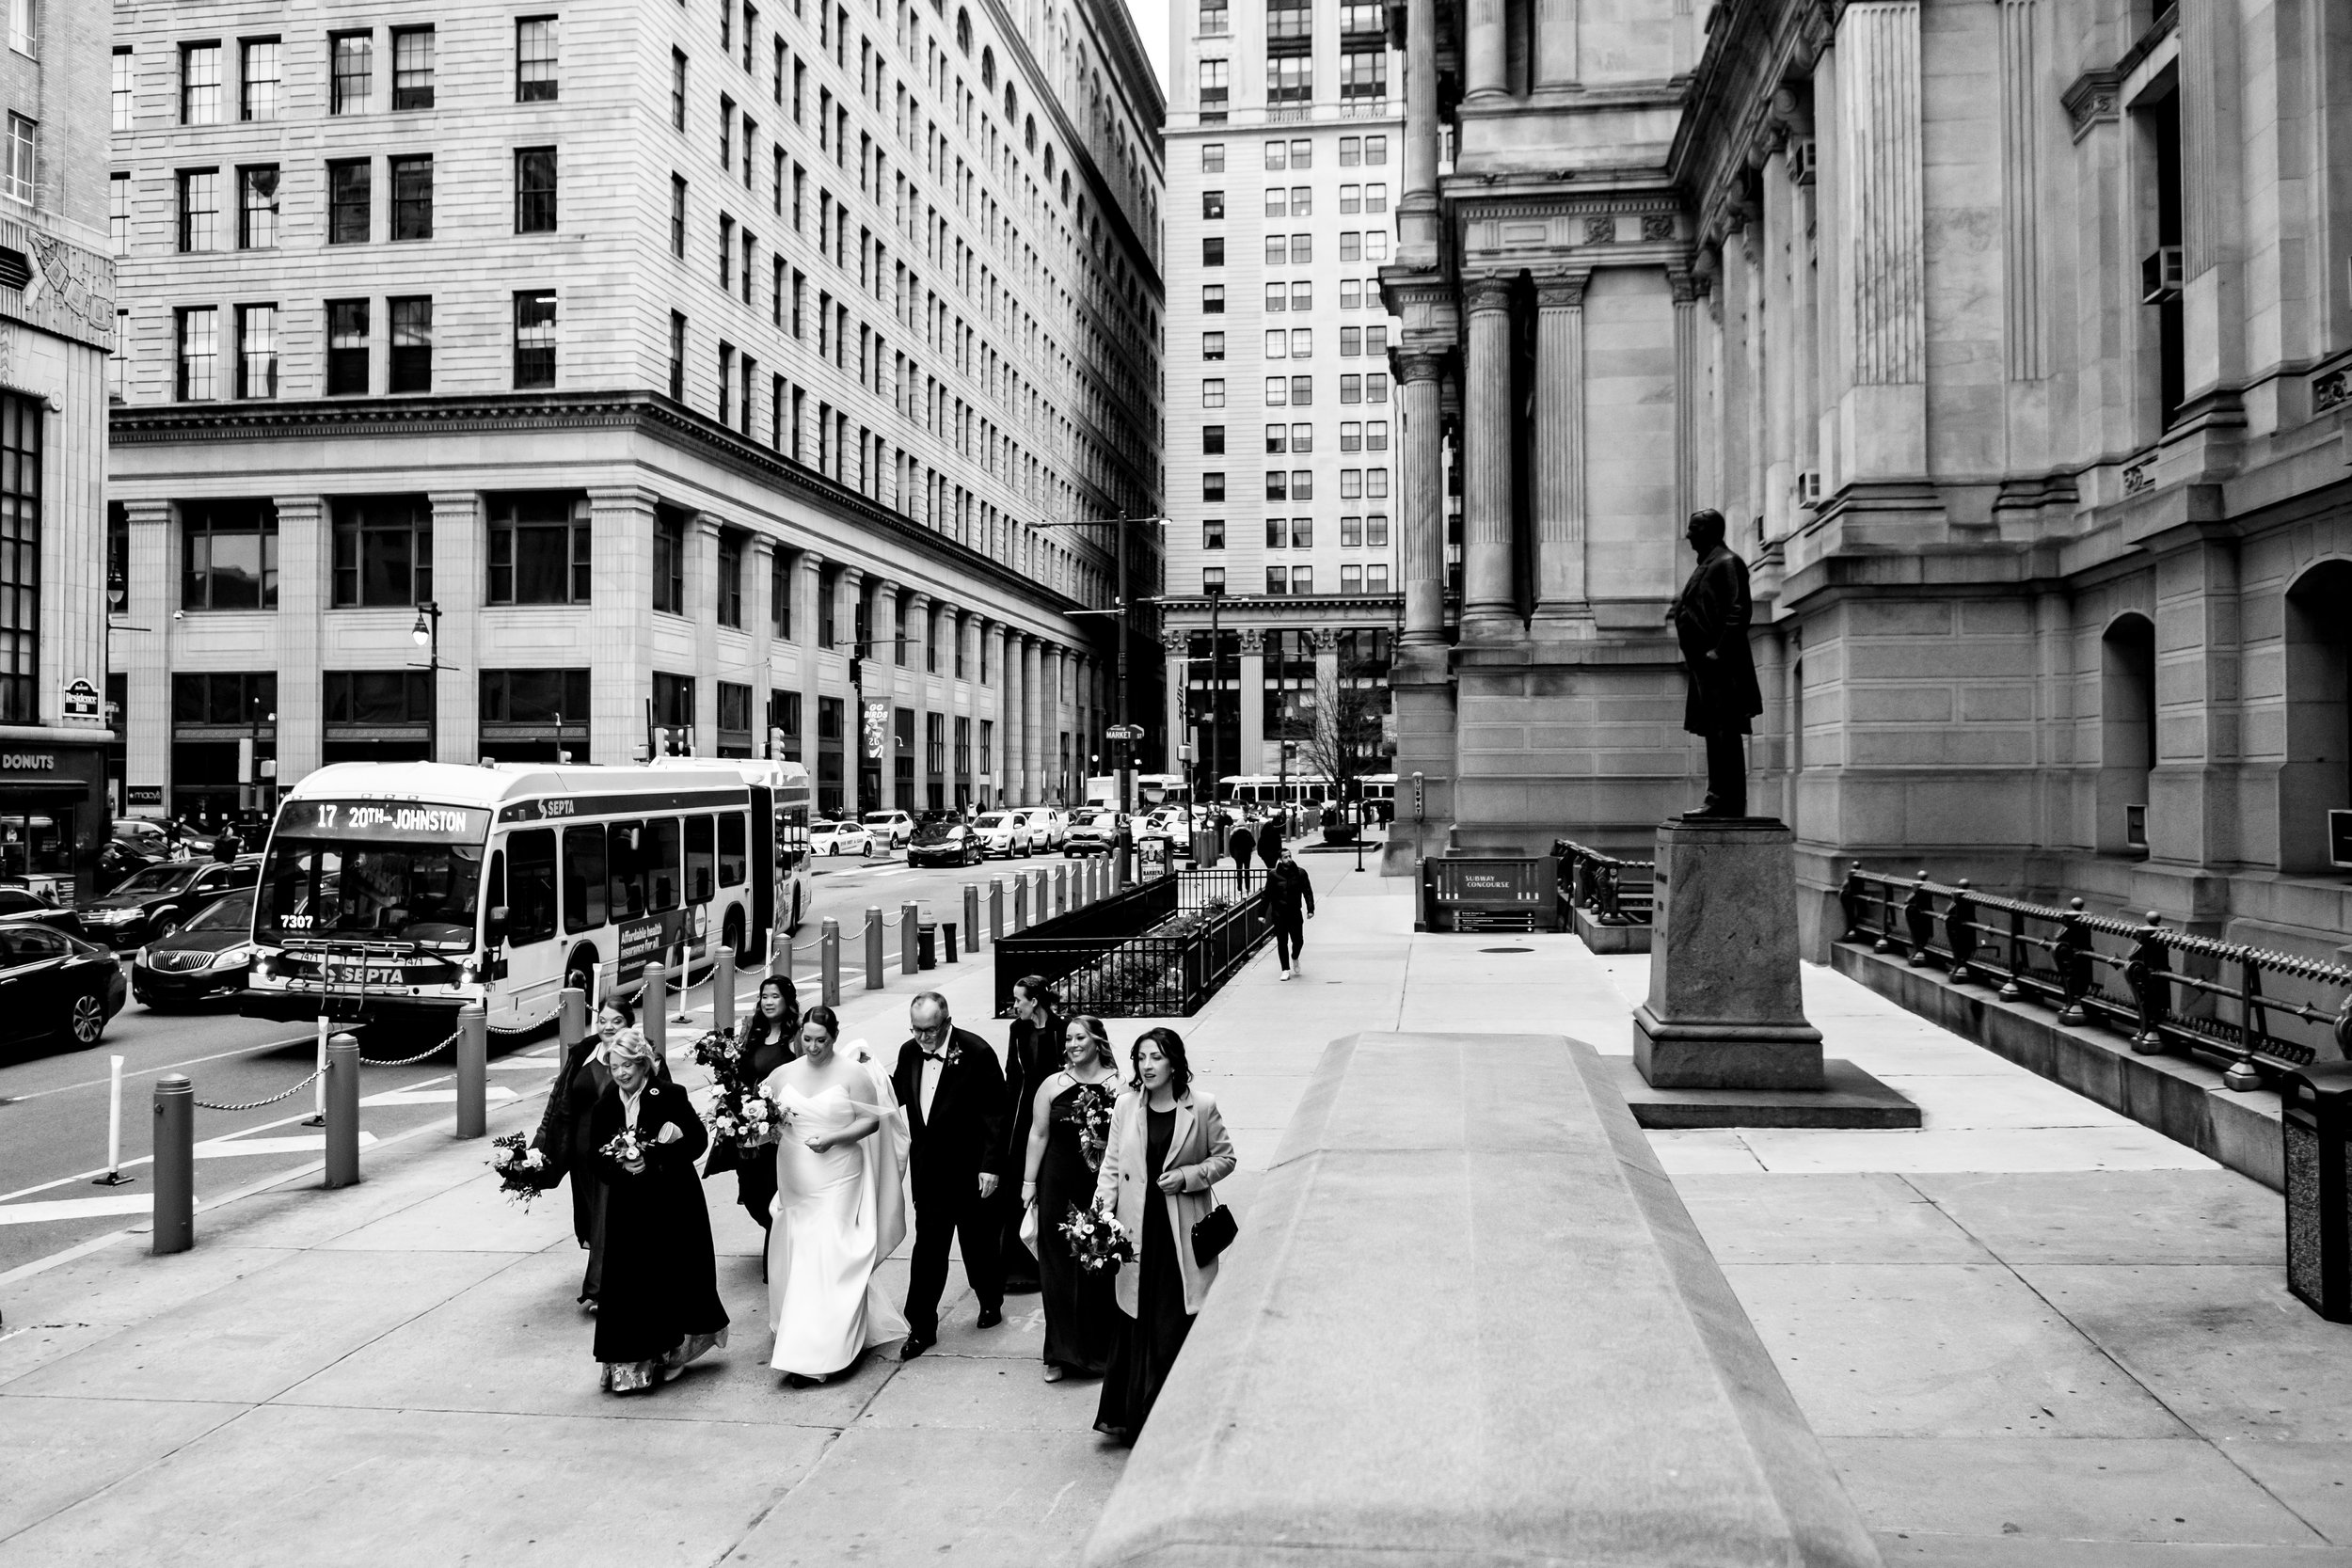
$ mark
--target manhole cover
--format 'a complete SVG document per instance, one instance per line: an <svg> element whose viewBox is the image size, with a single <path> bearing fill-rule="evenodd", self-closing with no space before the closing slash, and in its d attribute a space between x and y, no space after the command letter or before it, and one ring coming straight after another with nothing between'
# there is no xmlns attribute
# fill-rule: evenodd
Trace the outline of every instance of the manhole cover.
<svg viewBox="0 0 2352 1568"><path fill-rule="evenodd" d="M1534 948L1519 946L1502 946L1480 949L1482 953L1494 954L1522 954L1534 952Z"/></svg>

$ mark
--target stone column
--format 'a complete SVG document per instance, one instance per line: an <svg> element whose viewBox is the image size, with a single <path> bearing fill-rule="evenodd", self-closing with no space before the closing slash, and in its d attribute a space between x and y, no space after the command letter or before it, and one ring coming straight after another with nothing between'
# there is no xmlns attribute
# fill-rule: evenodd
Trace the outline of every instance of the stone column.
<svg viewBox="0 0 2352 1568"><path fill-rule="evenodd" d="M1505 0L1467 0L1466 101L1502 100L1507 96L1507 31Z"/></svg>
<svg viewBox="0 0 2352 1568"><path fill-rule="evenodd" d="M1405 83L1406 113L1403 182L1398 207L1398 261L1401 265L1434 267L1440 232L1437 192L1439 137L1436 50L1438 27L1436 0L1407 0Z"/></svg>
<svg viewBox="0 0 2352 1568"><path fill-rule="evenodd" d="M854 816L878 807L879 801L860 798L860 778L866 749L862 693L853 686L846 691L843 797L844 812ZM836 645L845 652L845 673L847 657L862 657L856 647L856 610L865 593L865 572L855 566L842 566L834 583ZM877 678L870 674L864 677L870 688Z"/></svg>
<svg viewBox="0 0 2352 1568"><path fill-rule="evenodd" d="M631 485L590 490L592 558L596 564L596 592L589 610L592 705L591 755L596 764L620 765L635 760L646 740L646 703L650 695L652 547L657 496L650 488Z"/></svg>
<svg viewBox="0 0 2352 1568"><path fill-rule="evenodd" d="M429 497L433 518L435 598L443 611L439 624L439 657L446 668L435 674L435 755L440 761L471 764L480 758L480 609L486 601L486 543L482 499L478 492L435 492Z"/></svg>
<svg viewBox="0 0 2352 1568"><path fill-rule="evenodd" d="M993 721L993 752L987 769L995 775L989 803L1000 806L1009 800L1014 746L1011 721L1012 699L1017 688L1016 645L1010 628L993 620L984 623L982 634L984 641L994 645L984 650L984 659L995 672L990 717Z"/></svg>
<svg viewBox="0 0 2352 1568"><path fill-rule="evenodd" d="M1669 281L1672 300L1675 367L1675 494L1673 521L1679 526L1696 507L1698 453L1699 403L1702 386L1701 341L1696 316L1697 294L1694 277L1687 268L1669 269Z"/></svg>
<svg viewBox="0 0 2352 1568"><path fill-rule="evenodd" d="M1915 477L1927 471L1925 381L1925 303L1921 26L1917 0L1860 0L1844 10L1837 30L1836 93L1841 135L1836 171L1841 209L1835 226L1849 264L1836 294L1841 317L1840 341L1849 348L1849 384L1837 407L1839 480Z"/></svg>
<svg viewBox="0 0 2352 1568"><path fill-rule="evenodd" d="M1512 537L1513 479L1509 288L1503 277L1488 275L1466 279L1465 292L1470 325L1466 386L1465 589L1461 633L1465 641L1499 641L1518 637L1520 627L1514 594Z"/></svg>
<svg viewBox="0 0 2352 1568"><path fill-rule="evenodd" d="M323 762L323 616L331 602L331 536L326 499L314 495L274 498L278 528L278 597L275 619L277 649L277 714L275 752L280 786L294 784ZM400 639L404 649L414 650L404 626ZM450 617L442 623L445 638L451 629Z"/></svg>
<svg viewBox="0 0 2352 1568"><path fill-rule="evenodd" d="M691 677L694 685L692 754L705 757L716 755L716 721L715 673L719 664L717 610L719 519L710 514L697 513L687 527L686 605L688 619L693 629L694 657Z"/></svg>
<svg viewBox="0 0 2352 1568"><path fill-rule="evenodd" d="M1570 272L1538 277L1534 497L1537 530L1537 636L1588 640L1597 632L1586 584L1586 467L1584 401L1585 366L1582 301L1590 272Z"/></svg>
<svg viewBox="0 0 2352 1568"><path fill-rule="evenodd" d="M813 549L798 552L790 586L794 596L794 640L798 660L798 687L802 695L800 741L803 764L808 768L813 792L817 774L818 701L821 694L822 661L816 655L818 599L822 591L824 558Z"/></svg>
<svg viewBox="0 0 2352 1568"><path fill-rule="evenodd" d="M774 573L779 543L770 535L755 535L747 551L744 568L749 578L746 598L753 607L748 618L749 657L752 672L754 756L769 757L771 694L775 686L771 665L775 617L774 597L778 583ZM788 575L782 586L787 596L791 591Z"/></svg>
<svg viewBox="0 0 2352 1568"><path fill-rule="evenodd" d="M170 501L161 499L128 499L129 546L125 610L127 625L144 629L135 631L117 626L110 632L109 663L126 674L124 724L126 793L132 784L161 786L166 816L173 815L169 784L172 733L169 643L172 610L179 605L181 572L180 536Z"/></svg>
<svg viewBox="0 0 2352 1568"><path fill-rule="evenodd" d="M1444 642L1445 541L1444 485L1440 382L1443 356L1435 352L1413 352L1399 355L1402 457L1401 575L1405 599L1404 643L1438 645Z"/></svg>
<svg viewBox="0 0 2352 1568"><path fill-rule="evenodd" d="M930 716L934 710L928 665L933 657L930 621L931 596L919 591L911 594L906 604L907 628L914 644L909 650L910 666L914 673L914 800L899 804L912 813L928 809L929 759L928 728Z"/></svg>
<svg viewBox="0 0 2352 1568"><path fill-rule="evenodd" d="M1233 774L1254 774L1263 771L1265 715L1263 635L1259 628L1242 628L1237 633L1239 647L1238 666L1239 732L1235 756L1231 760L1230 768Z"/></svg>
<svg viewBox="0 0 2352 1568"><path fill-rule="evenodd" d="M1041 642L1036 636L1025 634L1022 640L1022 699L1019 710L1024 776L1023 804L1041 804L1046 798L1041 737L1043 704L1042 698Z"/></svg>
<svg viewBox="0 0 2352 1568"><path fill-rule="evenodd" d="M884 703L884 738L880 764L880 809L914 809L911 803L898 798L896 765L898 739L896 718L902 695L901 660L911 657L911 651L899 640L904 632L900 583L885 578L873 585L869 625L872 644L866 663L868 700Z"/></svg>

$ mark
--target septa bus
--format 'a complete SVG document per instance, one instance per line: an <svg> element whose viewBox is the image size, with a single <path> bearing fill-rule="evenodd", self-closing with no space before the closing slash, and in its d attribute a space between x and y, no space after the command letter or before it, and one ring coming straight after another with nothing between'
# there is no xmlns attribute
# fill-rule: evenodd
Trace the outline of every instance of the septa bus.
<svg viewBox="0 0 2352 1568"><path fill-rule="evenodd" d="M1137 773L1132 775L1134 811L1139 814L1168 807L1182 807L1190 804L1191 785L1186 775L1180 773ZM1117 806L1119 802L1119 782L1117 774L1088 777L1086 784L1086 804L1098 806Z"/></svg>
<svg viewBox="0 0 2352 1568"><path fill-rule="evenodd" d="M684 955L690 967L724 942L746 964L756 962L780 917L789 924L800 909L809 780L799 764L681 759L688 767L465 766L425 763L335 764L309 773L281 801L264 854L251 935L257 955L243 1006L247 1015L292 1021L316 1017L453 1027L458 1007L479 1002L499 1032L525 1031L555 1018L567 985L596 998L638 979L648 963Z"/></svg>

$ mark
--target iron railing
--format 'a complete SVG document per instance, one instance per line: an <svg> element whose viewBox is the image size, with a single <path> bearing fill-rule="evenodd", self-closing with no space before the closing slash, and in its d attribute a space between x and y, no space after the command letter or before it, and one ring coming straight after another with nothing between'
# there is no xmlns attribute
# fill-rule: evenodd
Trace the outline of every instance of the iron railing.
<svg viewBox="0 0 2352 1568"><path fill-rule="evenodd" d="M1065 1013L1124 1018L1189 1016L1198 1011L1272 934L1263 874L1252 873L1248 894L1239 892L1239 874L1230 869L1177 873L999 940L995 947L997 1016L1009 1016L1013 981L1036 974L1057 989Z"/></svg>
<svg viewBox="0 0 2352 1568"><path fill-rule="evenodd" d="M1838 892L1847 941L1871 942L1876 953L1900 953L1912 967L1941 967L1953 984L1994 984L2003 999L2029 999L2056 1007L2059 1023L2103 1023L2127 1035L2134 1052L2147 1055L2174 1051L2220 1062L2226 1086L2242 1091L2277 1086L2281 1075L2313 1061L2323 1047L2352 1055L2352 968L2166 928L2158 912L2149 911L2141 923L2088 912L2079 897L2063 910L1978 892L1963 878L1949 885L1931 881L1924 870L1909 880L1866 872L1856 862Z"/></svg>
<svg viewBox="0 0 2352 1568"><path fill-rule="evenodd" d="M1601 925L1646 926L1652 923L1655 898L1655 861L1618 858L1565 839L1554 841L1553 852L1561 862L1560 892L1564 901L1584 911L1588 918Z"/></svg>

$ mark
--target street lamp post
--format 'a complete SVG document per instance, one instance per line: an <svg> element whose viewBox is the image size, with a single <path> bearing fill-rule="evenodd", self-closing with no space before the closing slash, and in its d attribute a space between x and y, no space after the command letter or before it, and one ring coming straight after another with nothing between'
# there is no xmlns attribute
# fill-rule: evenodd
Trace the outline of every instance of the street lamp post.
<svg viewBox="0 0 2352 1568"><path fill-rule="evenodd" d="M412 629L412 640L420 646L428 649L428 665L433 694L432 712L428 720L428 762L437 761L438 673L444 667L437 656L438 625L442 614L437 601L423 601L418 607L418 618ZM559 720L559 748L561 743Z"/></svg>
<svg viewBox="0 0 2352 1568"><path fill-rule="evenodd" d="M1117 855L1120 885L1132 883L1134 871L1132 826L1125 821L1133 808L1133 743L1143 732L1128 721L1128 669L1131 600L1128 578L1128 527L1136 524L1159 525L1167 521L1164 516L1129 517L1122 512L1116 517L1038 523L1039 528L1071 528L1111 527L1117 531L1118 547L1117 600L1115 609L1108 612L1119 620L1119 640L1115 678L1117 724L1110 733L1119 745L1117 768L1119 781ZM1105 612L1080 610L1080 614Z"/></svg>
<svg viewBox="0 0 2352 1568"><path fill-rule="evenodd" d="M1204 592L1210 602L1212 622L1212 643L1210 653L1209 773L1206 782L1206 796L1213 816L1221 764L1221 698L1222 694L1221 620L1222 583L1204 587Z"/></svg>

